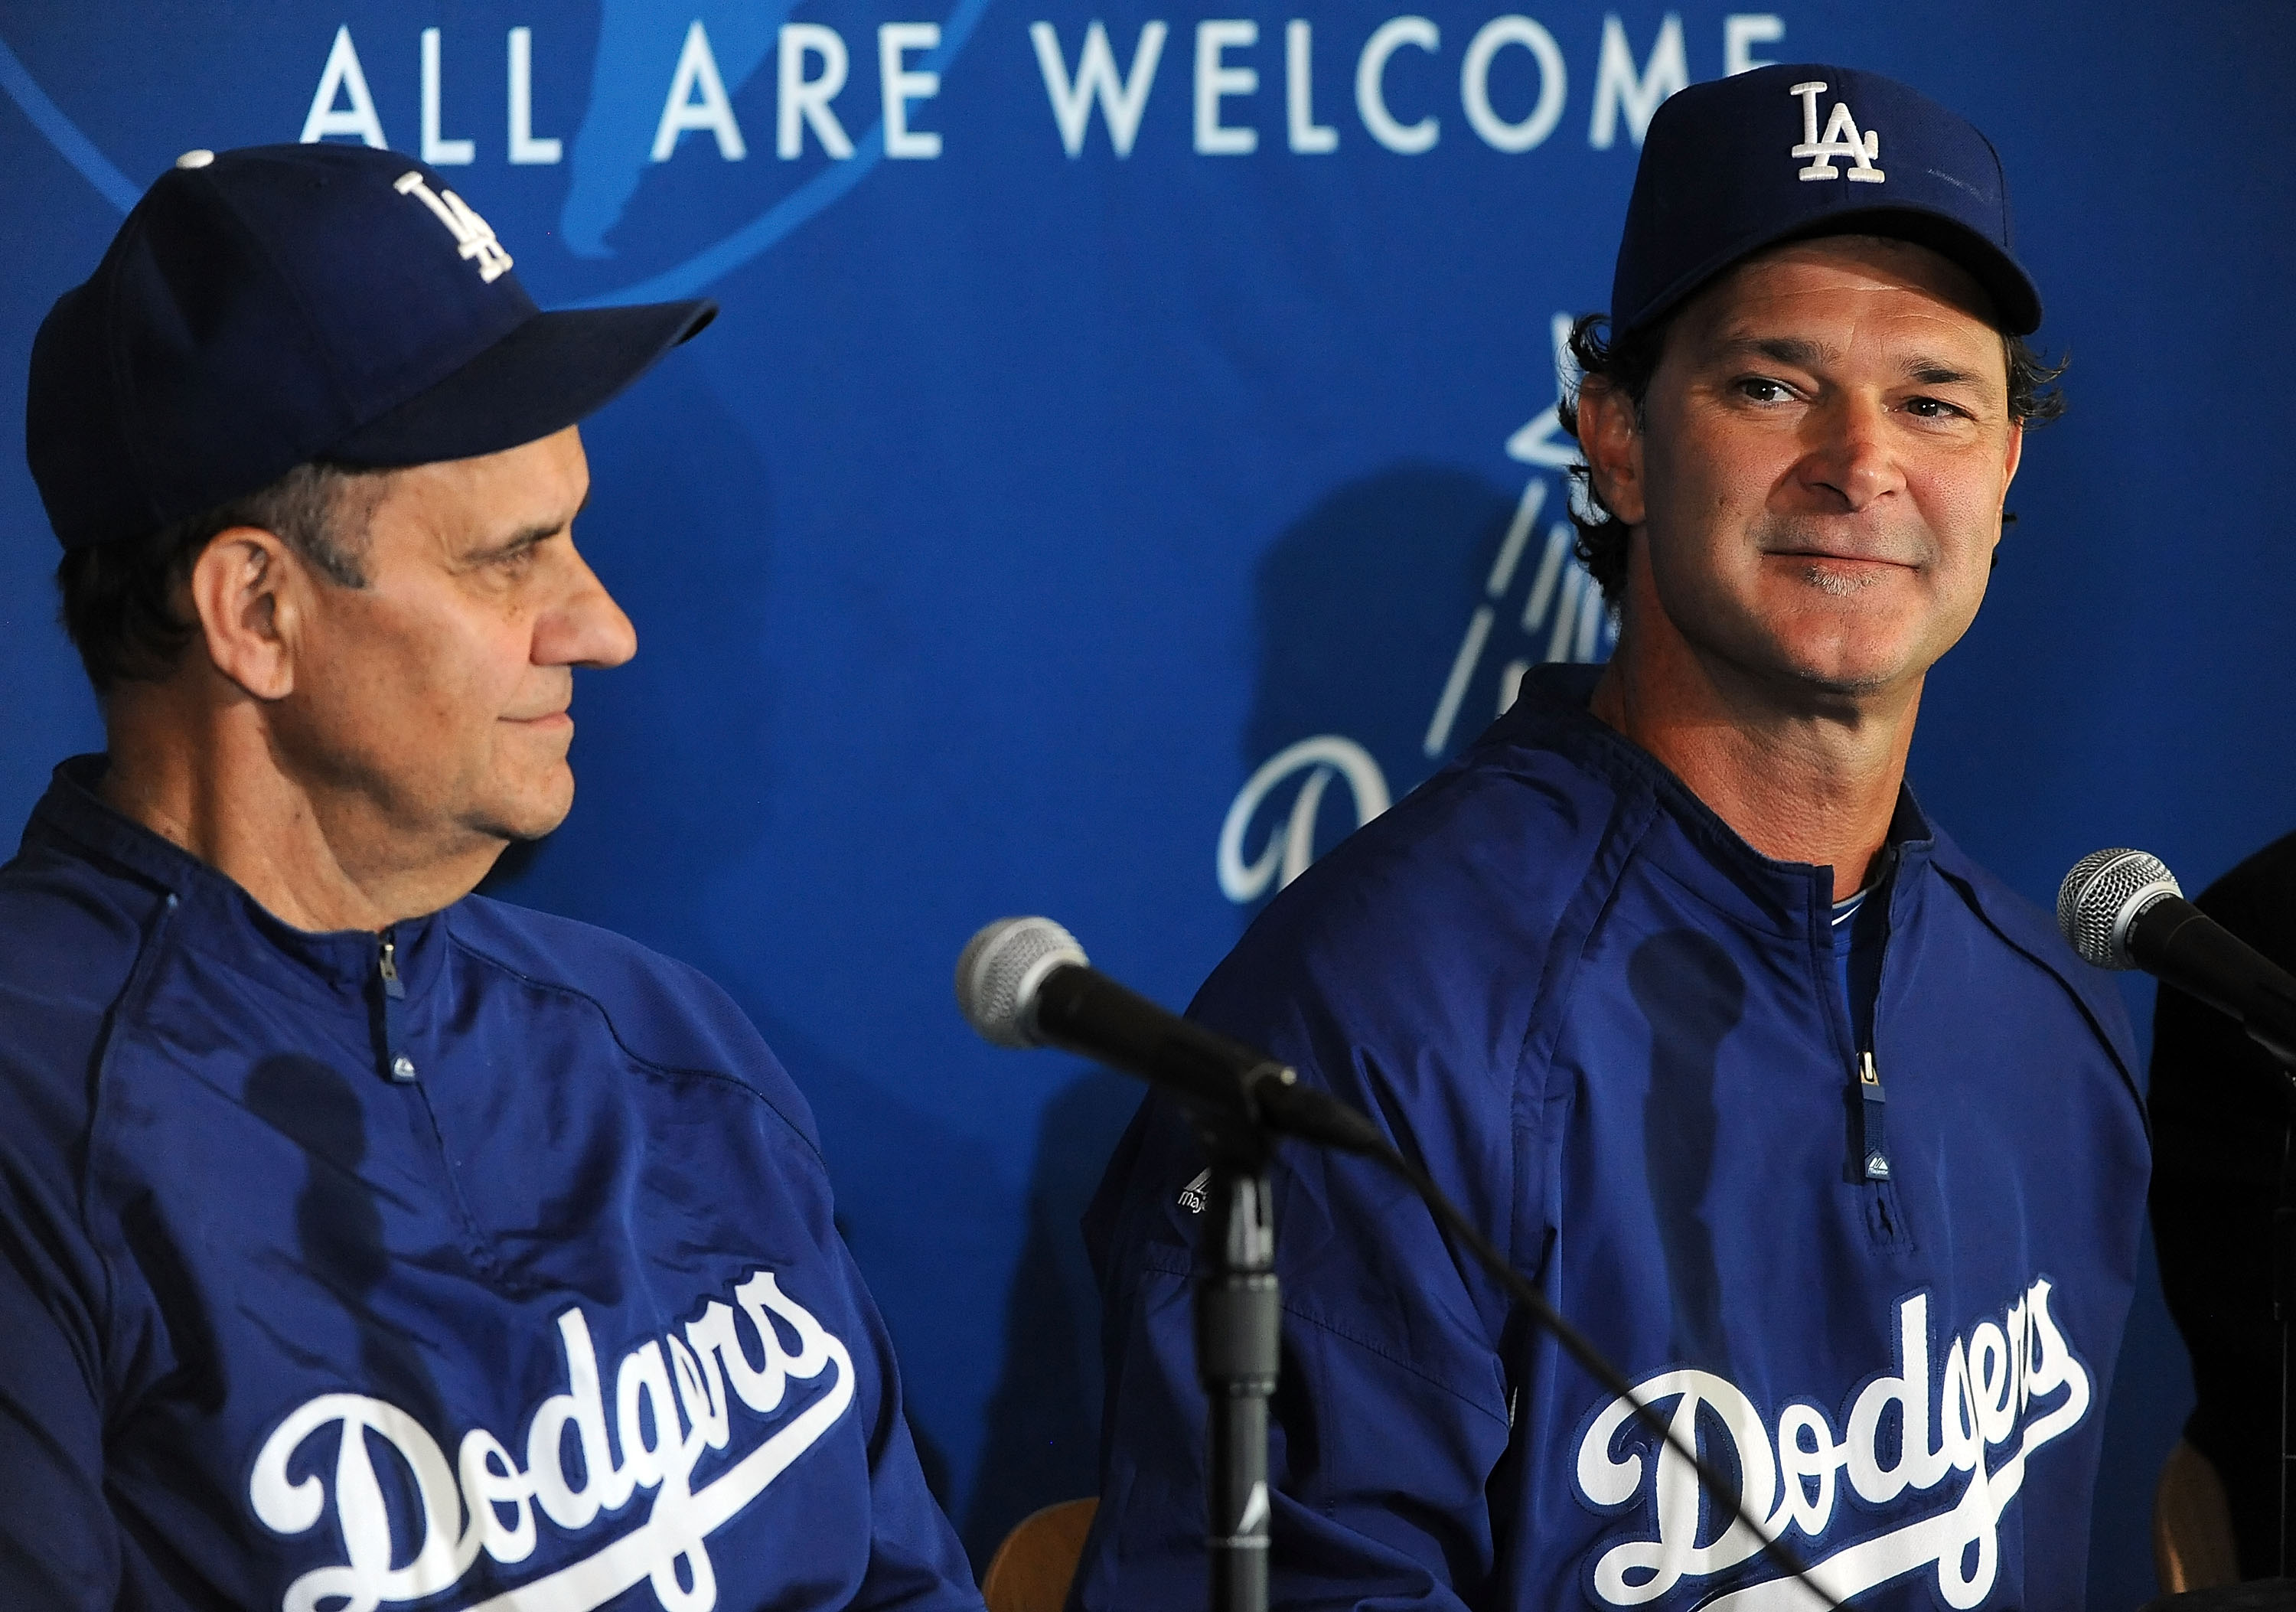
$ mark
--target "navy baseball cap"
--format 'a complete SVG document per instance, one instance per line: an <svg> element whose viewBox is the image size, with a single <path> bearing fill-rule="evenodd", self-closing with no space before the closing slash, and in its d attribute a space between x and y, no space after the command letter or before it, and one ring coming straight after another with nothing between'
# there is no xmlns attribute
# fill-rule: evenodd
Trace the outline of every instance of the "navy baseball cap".
<svg viewBox="0 0 2296 1612"><path fill-rule="evenodd" d="M2021 336L2037 329L2043 315L2038 291L2013 255L2005 180L1991 142L1966 120L1904 85L1872 73L1824 64L1775 65L1685 88L1663 103L1647 130L1617 259L1611 308L1613 330L1628 334L1670 312L1721 271L1764 248L1798 239L1856 233L1906 240L1934 250L1966 270L1990 295L2000 328Z"/></svg>
<svg viewBox="0 0 2296 1612"><path fill-rule="evenodd" d="M545 313L521 287L494 231L434 170L400 152L316 143L186 153L135 205L92 276L55 302L33 344L27 405L26 451L54 531L68 551L136 537L256 490L308 459L385 468L493 453L555 432L595 410L716 314L710 300Z"/></svg>

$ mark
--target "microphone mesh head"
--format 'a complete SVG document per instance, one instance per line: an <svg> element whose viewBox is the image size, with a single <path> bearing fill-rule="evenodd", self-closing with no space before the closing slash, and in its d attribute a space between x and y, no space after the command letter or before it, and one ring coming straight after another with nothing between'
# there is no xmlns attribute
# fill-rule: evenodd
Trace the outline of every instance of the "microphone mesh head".
<svg viewBox="0 0 2296 1612"><path fill-rule="evenodd" d="M1050 970L1064 965L1088 966L1086 956L1075 938L1060 925L1042 917L1004 918L984 926L969 941L955 966L955 994L962 1012L979 1034L996 1045L1023 1049L1042 1044L1034 1032L1034 996Z"/></svg>
<svg viewBox="0 0 2296 1612"><path fill-rule="evenodd" d="M2165 895L2182 895L2175 877L2160 859L2144 851L2122 847L2093 851L2075 864L2061 884L2056 914L2060 929L2079 954L2096 966L2125 970L2137 966L2125 947L2130 924L2152 902Z"/></svg>

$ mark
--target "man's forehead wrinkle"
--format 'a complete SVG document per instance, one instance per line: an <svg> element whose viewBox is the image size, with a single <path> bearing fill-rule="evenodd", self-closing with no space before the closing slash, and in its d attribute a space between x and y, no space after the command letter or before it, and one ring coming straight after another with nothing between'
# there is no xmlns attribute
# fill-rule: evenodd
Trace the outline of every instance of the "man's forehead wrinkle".
<svg viewBox="0 0 2296 1612"><path fill-rule="evenodd" d="M1718 359L1759 358L1800 367L1813 367L1839 358L1842 350L1837 346L1814 338L1795 336L1764 336L1747 332L1724 331L1712 349L1713 356Z"/></svg>
<svg viewBox="0 0 2296 1612"><path fill-rule="evenodd" d="M1981 384L1988 378L1983 374L1961 366L1949 359L1926 355L1915 355L1907 358L1901 366L1902 372L1910 379L1920 383L1931 385Z"/></svg>

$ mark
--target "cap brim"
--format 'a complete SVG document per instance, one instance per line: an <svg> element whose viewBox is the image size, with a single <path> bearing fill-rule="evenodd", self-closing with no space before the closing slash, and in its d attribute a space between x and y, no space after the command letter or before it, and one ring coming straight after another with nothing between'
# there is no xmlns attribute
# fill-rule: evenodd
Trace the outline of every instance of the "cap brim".
<svg viewBox="0 0 2296 1612"><path fill-rule="evenodd" d="M680 302L537 313L452 374L323 450L321 456L357 465L397 466L490 455L555 433L589 415L639 377L667 352L706 326L718 312L715 301L703 299Z"/></svg>
<svg viewBox="0 0 2296 1612"><path fill-rule="evenodd" d="M1627 329L1641 329L1669 314L1731 267L1763 251L1792 242L1846 234L1867 234L1907 241L1938 252L1969 273L1991 299L1998 327L2011 335L2027 336L2038 329L2044 315L2038 288L2021 266L2000 247L1958 218L1926 209L1899 205L1841 209L1781 228L1759 232L1734 243L1684 275L1634 317Z"/></svg>

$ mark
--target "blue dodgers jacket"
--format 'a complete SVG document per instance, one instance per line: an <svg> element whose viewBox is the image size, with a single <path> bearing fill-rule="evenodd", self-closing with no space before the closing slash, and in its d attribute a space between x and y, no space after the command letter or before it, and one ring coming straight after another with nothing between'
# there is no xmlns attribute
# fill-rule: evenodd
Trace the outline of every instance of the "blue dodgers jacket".
<svg viewBox="0 0 2296 1612"><path fill-rule="evenodd" d="M1365 1110L1734 1483L1746 1508L1857 1607L2080 1608L2103 1408L2132 1284L2149 1149L2124 1013L2110 979L2077 960L2047 921L1903 807L1871 1049L1855 1047L1829 931L1829 872L1759 856L1654 760L1587 715L1591 668L1530 677L1516 706L1464 756L1279 894L1202 990L1193 1012ZM1812 1603L1650 1438L1374 1165L1283 1144L1274 1206L1284 1334L1271 1455L1274 1602L1283 1608L1807 1608ZM1091 1612L1201 1604L1203 1414L1188 1325L1201 1158L1175 1110L1153 1098L1127 1133L1085 1223L1106 1301L1103 1500L1076 1591ZM1886 1106L1888 1179L1865 1179L1857 1054L1873 1051Z"/></svg>
<svg viewBox="0 0 2296 1612"><path fill-rule="evenodd" d="M603 931L474 897L385 933L304 933L278 923L227 878L101 805L90 794L101 757L60 767L0 884L0 1606L56 1612L103 1609L663 1608L668 1612L981 1608L956 1539L926 1489L902 1413L890 1342L838 1233L809 1110L743 1015L701 975Z"/></svg>

